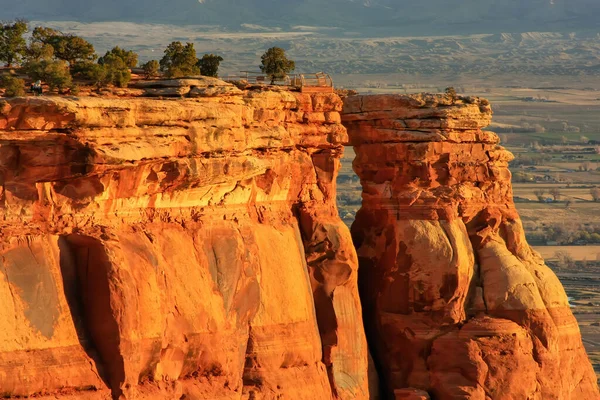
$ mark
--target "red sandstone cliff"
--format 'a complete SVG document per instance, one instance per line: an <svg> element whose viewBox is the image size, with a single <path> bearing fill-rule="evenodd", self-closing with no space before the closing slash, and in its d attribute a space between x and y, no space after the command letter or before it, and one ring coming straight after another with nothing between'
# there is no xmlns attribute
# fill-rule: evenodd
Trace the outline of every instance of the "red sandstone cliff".
<svg viewBox="0 0 600 400"><path fill-rule="evenodd" d="M598 399L598 388L564 292L555 276L528 246L512 200L508 152L498 146L497 135L481 130L492 117L488 103L475 98L455 100L441 96L359 96L346 99L343 118L350 137L340 122L341 99L333 94L304 94L281 91L241 90L214 79L172 81L138 90L150 96L188 96L184 99L28 98L0 101L0 236L0 394L9 397L34 395L47 399L368 399L368 356L357 289L357 267L360 259L361 299L372 350L389 398L416 399ZM335 207L335 180L343 147L350 140L358 153L354 165L363 185L363 206L352 229L359 259Z"/></svg>
<svg viewBox="0 0 600 400"><path fill-rule="evenodd" d="M570 310L566 295L558 279L526 242L522 225L512 200L511 176L507 166L513 156L499 145L495 133L480 130L490 123L491 110L488 102L477 98L454 99L439 95L419 95L411 96L378 95L349 97L345 102L342 118L356 152L354 168L363 186L363 204L352 227L352 234L359 258L359 284L368 338L388 393L410 387L426 390L436 399L503 400L600 399L595 376L583 347L577 323Z"/></svg>
<svg viewBox="0 0 600 400"><path fill-rule="evenodd" d="M335 180L347 132L340 123L341 99L333 94L308 95L283 91L246 91L208 80L173 83L195 99L16 98L0 102L1 243L0 292L0 393L5 396L47 395L51 398L204 399L367 399L367 352L356 282L357 259L348 230L338 217L335 202Z"/></svg>

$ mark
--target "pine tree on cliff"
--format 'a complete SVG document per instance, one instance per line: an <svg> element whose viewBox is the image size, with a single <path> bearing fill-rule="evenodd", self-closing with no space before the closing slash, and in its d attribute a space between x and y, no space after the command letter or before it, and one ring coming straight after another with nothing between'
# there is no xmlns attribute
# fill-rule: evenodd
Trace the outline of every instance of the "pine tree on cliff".
<svg viewBox="0 0 600 400"><path fill-rule="evenodd" d="M212 54L204 54L204 56L198 61L197 65L200 69L201 75L205 76L214 77L218 77L218 69L221 61L224 59L220 56Z"/></svg>
<svg viewBox="0 0 600 400"><path fill-rule="evenodd" d="M151 60L142 65L146 79L150 79L159 76L160 65L158 61L154 60Z"/></svg>
<svg viewBox="0 0 600 400"><path fill-rule="evenodd" d="M163 71L167 77L173 78L193 75L197 75L200 73L200 69L197 65L198 61L194 47L194 44L189 42L184 46L181 42L177 41L168 45L164 52L164 56L159 62L161 71Z"/></svg>
<svg viewBox="0 0 600 400"><path fill-rule="evenodd" d="M31 43L30 47L48 45L52 47L53 51L53 55L56 59L65 61L69 63L70 68L74 67L76 63L85 62L90 62L98 59L93 45L81 37L71 34L65 34L52 28L36 27L33 32L31 39Z"/></svg>
<svg viewBox="0 0 600 400"><path fill-rule="evenodd" d="M13 23L0 24L0 61L6 62L6 66L10 67L14 64L20 62L25 55L27 49L26 42L23 36L28 31L28 24L23 20L17 20Z"/></svg>
<svg viewBox="0 0 600 400"><path fill-rule="evenodd" d="M133 68L137 66L138 60L138 54L130 50L126 50L119 47L120 46L116 46L110 50L106 52L106 54L98 59L98 64L102 65L113 56L120 58L124 62L128 68Z"/></svg>
<svg viewBox="0 0 600 400"><path fill-rule="evenodd" d="M286 76L287 74L295 69L295 62L286 57L284 49L277 47L271 47L261 57L261 65L260 67L261 71L269 76L271 80L272 85L276 79L280 79Z"/></svg>

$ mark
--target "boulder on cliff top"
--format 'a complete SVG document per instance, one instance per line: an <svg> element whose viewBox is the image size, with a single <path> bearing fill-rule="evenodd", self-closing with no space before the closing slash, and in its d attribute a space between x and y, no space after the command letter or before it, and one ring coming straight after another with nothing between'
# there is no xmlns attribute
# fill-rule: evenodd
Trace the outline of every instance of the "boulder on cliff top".
<svg viewBox="0 0 600 400"><path fill-rule="evenodd" d="M214 97L236 95L242 94L242 91L232 84L228 83L217 78L203 76L193 77L173 79L139 81L131 84L131 87L144 89L144 96L153 97Z"/></svg>
<svg viewBox="0 0 600 400"><path fill-rule="evenodd" d="M226 86L233 86L233 85L217 78L202 76L196 77L188 77L172 79L143 80L131 83L129 86L139 88L155 88L178 87L203 87Z"/></svg>

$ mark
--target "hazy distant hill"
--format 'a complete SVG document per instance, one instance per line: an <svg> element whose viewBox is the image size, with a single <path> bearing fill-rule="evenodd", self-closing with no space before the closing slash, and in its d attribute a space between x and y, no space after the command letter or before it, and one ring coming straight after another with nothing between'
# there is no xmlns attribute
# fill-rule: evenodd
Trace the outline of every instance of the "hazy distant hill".
<svg viewBox="0 0 600 400"><path fill-rule="evenodd" d="M600 0L268 0L102 0L98 1L66 0L0 0L1 19L20 17L35 20L123 21L221 25L234 28L244 24L255 24L270 27L274 26L287 27L295 25L306 25L339 27L345 30L371 31L372 33L414 35L503 32L585 30L600 28Z"/></svg>

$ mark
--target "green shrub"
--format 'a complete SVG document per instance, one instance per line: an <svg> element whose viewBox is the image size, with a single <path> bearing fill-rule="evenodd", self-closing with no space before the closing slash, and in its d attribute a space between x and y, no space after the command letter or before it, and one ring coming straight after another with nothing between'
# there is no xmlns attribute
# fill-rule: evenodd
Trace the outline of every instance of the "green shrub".
<svg viewBox="0 0 600 400"><path fill-rule="evenodd" d="M20 62L25 55L26 51L26 42L23 36L28 30L27 22L23 20L17 20L12 23L0 23L0 61L5 62L8 67Z"/></svg>
<svg viewBox="0 0 600 400"><path fill-rule="evenodd" d="M103 57L103 64L97 64L89 62L79 62L74 65L72 70L73 74L76 78L89 81L98 86L105 86L111 84L120 87L126 87L131 79L131 73L129 68L121 57L107 53L107 55Z"/></svg>
<svg viewBox="0 0 600 400"><path fill-rule="evenodd" d="M80 89L78 85L73 83L69 88L69 94L75 96L79 95Z"/></svg>
<svg viewBox="0 0 600 400"><path fill-rule="evenodd" d="M457 100L458 96L456 91L454 87L448 87L445 89L445 93L447 97L454 101Z"/></svg>
<svg viewBox="0 0 600 400"><path fill-rule="evenodd" d="M123 60L127 67L132 68L136 67L138 60L138 56L135 52L122 49L120 47L116 46L108 52L102 57L98 58L98 64L102 65L106 63L107 58L110 56L114 56L119 58Z"/></svg>
<svg viewBox="0 0 600 400"><path fill-rule="evenodd" d="M93 45L82 38L72 34L64 34L61 32L50 28L36 27L32 34L31 43L30 48L35 43L39 43L52 46L55 58L66 61L72 66L77 62L86 61L94 61L97 57Z"/></svg>
<svg viewBox="0 0 600 400"><path fill-rule="evenodd" d="M194 47L194 44L189 42L184 46L181 42L177 41L168 45L164 52L164 56L160 61L160 69L164 72L167 77L173 78L200 74L200 69L197 65L198 61Z"/></svg>
<svg viewBox="0 0 600 400"><path fill-rule="evenodd" d="M146 63L142 65L142 67L144 71L145 77L148 79L158 76L159 74L160 65L158 61L154 60L151 60Z"/></svg>
<svg viewBox="0 0 600 400"><path fill-rule="evenodd" d="M10 97L25 96L25 84L24 80L14 77L10 75L4 75L0 81L0 86L5 89L4 97Z"/></svg>
<svg viewBox="0 0 600 400"><path fill-rule="evenodd" d="M131 74L130 70L128 66L122 58L116 55L109 54L104 57L103 62L103 66L105 70L105 83L114 85L122 88L127 86L131 78Z"/></svg>
<svg viewBox="0 0 600 400"><path fill-rule="evenodd" d="M198 61L197 65L200 69L201 75L205 76L214 77L218 77L218 69L221 61L224 59L220 56L212 54L204 54L204 56Z"/></svg>
<svg viewBox="0 0 600 400"><path fill-rule="evenodd" d="M40 80L47 83L51 90L57 89L61 91L72 86L72 80L67 62L60 60L45 60L30 62L26 64L25 69L28 75L34 80Z"/></svg>
<svg viewBox="0 0 600 400"><path fill-rule="evenodd" d="M28 62L37 61L44 60L42 59L50 60L54 58L54 49L51 45L38 42L33 42L27 47L26 58Z"/></svg>
<svg viewBox="0 0 600 400"><path fill-rule="evenodd" d="M91 62L78 62L73 66L72 71L73 77L83 80L89 81L95 85L103 85L106 80L106 70L104 66Z"/></svg>

